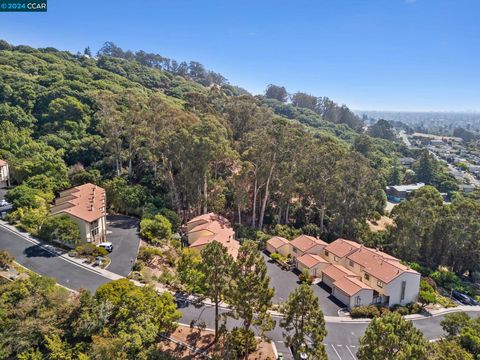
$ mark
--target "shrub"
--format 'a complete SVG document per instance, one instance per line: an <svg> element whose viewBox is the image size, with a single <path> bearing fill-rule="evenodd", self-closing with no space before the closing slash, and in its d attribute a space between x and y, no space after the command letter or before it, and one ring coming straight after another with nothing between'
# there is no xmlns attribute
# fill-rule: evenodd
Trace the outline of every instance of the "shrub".
<svg viewBox="0 0 480 360"><path fill-rule="evenodd" d="M143 270L144 266L145 268L145 263L141 260L137 260L134 265L132 270L135 271L139 271Z"/></svg>
<svg viewBox="0 0 480 360"><path fill-rule="evenodd" d="M172 232L177 232L181 222L179 217L176 212L170 209L166 208L160 208L160 209L153 204L149 203L144 206L143 210L143 214L142 219L153 219L157 215L161 215L168 219L171 225Z"/></svg>
<svg viewBox="0 0 480 360"><path fill-rule="evenodd" d="M397 312L402 316L409 315L410 313L409 309L407 307L403 306L397 304L392 307L392 311Z"/></svg>
<svg viewBox="0 0 480 360"><path fill-rule="evenodd" d="M158 244L164 239L170 239L171 235L171 225L167 218L161 215L156 215L151 219L147 218L142 220L140 223L140 234L144 239L153 243L154 244Z"/></svg>
<svg viewBox="0 0 480 360"><path fill-rule="evenodd" d="M47 218L43 224L38 234L41 239L48 241L58 240L65 243L75 245L79 243L80 239L80 231L77 224L71 219L66 215L61 215L57 216L52 216Z"/></svg>
<svg viewBox="0 0 480 360"><path fill-rule="evenodd" d="M15 258L11 255L5 250L0 250L0 269L8 269L11 264L13 263L14 259Z"/></svg>
<svg viewBox="0 0 480 360"><path fill-rule="evenodd" d="M422 307L417 303L416 302L412 302L408 304L407 303L407 307L409 311L409 314L417 314L421 312L422 311Z"/></svg>
<svg viewBox="0 0 480 360"><path fill-rule="evenodd" d="M436 271L431 274L431 278L439 285L449 290L454 289L458 289L462 287L461 281L457 275L453 272L449 271Z"/></svg>
<svg viewBox="0 0 480 360"><path fill-rule="evenodd" d="M162 256L163 252L159 249L154 248L150 247L146 247L142 246L141 248L140 246L139 252L137 258L142 261L146 264L148 264L152 261L155 256Z"/></svg>
<svg viewBox="0 0 480 360"><path fill-rule="evenodd" d="M432 269L429 268L421 265L415 262L413 262L408 264L412 269L418 272L423 276L427 277L428 276L433 272Z"/></svg>
<svg viewBox="0 0 480 360"><path fill-rule="evenodd" d="M277 224L274 229L274 235L283 237L287 239L292 239L302 234L302 233L301 229L296 229L292 227L290 227L286 225Z"/></svg>
<svg viewBox="0 0 480 360"><path fill-rule="evenodd" d="M108 251L105 249L101 247L99 247L91 243L83 243L85 244L78 245L75 249L75 251L79 256L84 257L92 257L94 258L100 256L104 257L108 255Z"/></svg>
<svg viewBox="0 0 480 360"><path fill-rule="evenodd" d="M370 306L360 306L352 308L350 312L352 318L373 318L379 316L380 316L380 311L377 307L373 305L368 305Z"/></svg>
<svg viewBox="0 0 480 360"><path fill-rule="evenodd" d="M239 359L244 357L244 352L245 350L244 345L246 342L247 337L248 339L249 349L248 349L250 353L256 350L257 344L257 340L255 339L255 335L253 331L235 327L232 331L227 334L226 342L227 352L231 358Z"/></svg>
<svg viewBox="0 0 480 360"><path fill-rule="evenodd" d="M306 235L317 237L320 237L321 235L321 230L319 226L313 223L309 223L302 228L302 233Z"/></svg>
<svg viewBox="0 0 480 360"><path fill-rule="evenodd" d="M299 276L299 278L302 283L307 283L305 284L311 285L313 282L314 278L310 273L308 269L305 269Z"/></svg>
<svg viewBox="0 0 480 360"><path fill-rule="evenodd" d="M270 254L270 256L272 259L277 261L281 259L282 256L278 253L274 253Z"/></svg>

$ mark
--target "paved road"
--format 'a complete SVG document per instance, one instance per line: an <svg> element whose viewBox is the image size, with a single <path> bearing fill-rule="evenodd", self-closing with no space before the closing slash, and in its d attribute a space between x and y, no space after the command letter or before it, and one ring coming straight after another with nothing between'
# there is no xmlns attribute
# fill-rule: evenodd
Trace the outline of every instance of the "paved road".
<svg viewBox="0 0 480 360"><path fill-rule="evenodd" d="M0 249L5 249L15 256L17 261L24 266L42 275L55 278L59 284L72 289L84 288L93 292L101 285L111 280L99 274L65 259L51 254L18 235L0 227ZM354 360L358 345L358 339L364 333L367 323L327 323L328 334L325 340L326 349L330 359L339 360ZM181 309L183 315L181 322L188 324L193 320L202 319L209 328L213 328L213 306L203 306L199 308L190 305ZM443 331L439 325L444 316L439 316L413 321L414 325L421 330L428 339L435 339L443 336ZM277 325L274 330L267 334L275 343L279 351L283 353L288 360L292 358L283 341L282 329ZM228 323L229 327L239 325L238 321L229 319ZM470 312L470 316L478 316L478 313Z"/></svg>
<svg viewBox="0 0 480 360"><path fill-rule="evenodd" d="M76 290L83 288L87 289L93 292L101 285L111 281L100 274L80 266L61 257L52 254L43 249L38 245L32 243L24 238L17 235L0 226L0 249L6 249L10 254L14 256L17 262L35 272L45 276L53 277L61 285Z"/></svg>
<svg viewBox="0 0 480 360"><path fill-rule="evenodd" d="M140 240L138 233L138 219L131 217L120 215L111 215L107 217L107 240L111 242L114 246L113 252L109 255L111 262L107 269L108 270L124 277L128 276L132 269L134 263L137 256Z"/></svg>
<svg viewBox="0 0 480 360"><path fill-rule="evenodd" d="M300 285L298 275L292 271L284 270L274 262L265 254L263 254L267 267L267 271L270 278L270 286L275 288L275 292L273 302L276 303L285 302L287 299L289 294L295 290ZM319 299L322 310L326 316L337 316L339 309L346 306L340 302L331 295L330 292L320 285L313 285L312 289Z"/></svg>

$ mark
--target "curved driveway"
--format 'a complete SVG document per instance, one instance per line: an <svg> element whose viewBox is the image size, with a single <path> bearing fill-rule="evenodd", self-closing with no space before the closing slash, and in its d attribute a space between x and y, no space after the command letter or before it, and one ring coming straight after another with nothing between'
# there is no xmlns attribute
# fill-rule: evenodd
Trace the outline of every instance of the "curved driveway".
<svg viewBox="0 0 480 360"><path fill-rule="evenodd" d="M26 239L0 226L0 249L5 249L15 256L17 262L39 274L55 278L59 284L74 290L84 288L93 292L101 285L111 280L101 274L61 257L52 254L33 244ZM324 342L330 359L342 360L346 359L350 360L354 359L360 337L364 332L368 322L328 322L326 326L329 333ZM188 324L193 320L203 320L209 328L213 328L213 309L210 305L197 308L190 305L182 310L183 315L181 322ZM413 321L414 325L421 330L428 339L436 339L444 335L440 325L443 315ZM278 350L284 353L287 359L291 359L287 349L283 343L283 336L281 328L277 325L274 330L267 334L275 343ZM237 321L229 320L229 326L238 325ZM468 312L472 316L479 313Z"/></svg>

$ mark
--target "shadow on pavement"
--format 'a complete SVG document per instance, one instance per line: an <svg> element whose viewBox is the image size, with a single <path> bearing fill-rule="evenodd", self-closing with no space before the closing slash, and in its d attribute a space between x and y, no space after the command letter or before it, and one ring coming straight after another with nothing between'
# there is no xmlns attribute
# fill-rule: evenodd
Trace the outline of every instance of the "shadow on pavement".
<svg viewBox="0 0 480 360"><path fill-rule="evenodd" d="M340 301L331 294L332 290L331 288L322 282L321 282L316 285L318 286L330 294L327 298L331 301L336 305L341 308L347 307L346 306L346 305Z"/></svg>
<svg viewBox="0 0 480 360"><path fill-rule="evenodd" d="M123 229L129 229L138 228L139 224L139 220L138 219L127 216L117 215L107 215L107 220L112 228Z"/></svg>
<svg viewBox="0 0 480 360"><path fill-rule="evenodd" d="M45 250L39 245L34 245L29 247L24 250L24 253L27 258L36 257L43 257L48 258L57 257L58 255Z"/></svg>

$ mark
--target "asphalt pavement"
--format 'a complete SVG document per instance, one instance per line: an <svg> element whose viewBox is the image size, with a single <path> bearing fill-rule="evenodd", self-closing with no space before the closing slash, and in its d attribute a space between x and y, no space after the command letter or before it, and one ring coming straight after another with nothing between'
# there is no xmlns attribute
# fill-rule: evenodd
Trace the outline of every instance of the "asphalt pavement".
<svg viewBox="0 0 480 360"><path fill-rule="evenodd" d="M4 249L14 256L16 261L25 267L41 275L55 278L57 282L61 285L74 290L87 289L93 292L100 286L111 280L96 272L85 267L80 266L64 258L42 249L38 244L35 244L24 238L0 226L0 249Z"/></svg>
<svg viewBox="0 0 480 360"><path fill-rule="evenodd" d="M42 275L55 278L59 284L74 290L84 288L93 292L101 285L111 280L101 274L66 259L50 253L17 234L0 227L0 249L5 249L15 256L17 262L26 267ZM349 360L356 359L355 355L358 348L358 342L368 324L365 320L361 322L328 322L326 326L328 334L324 341L329 359L340 360ZM203 320L208 328L214 328L214 310L212 306L203 306L197 308L189 304L187 307L180 309L183 315L180 321L186 324L190 324L192 320ZM444 316L436 316L412 321L414 325L422 331L427 339L438 339L444 335L440 323ZM279 352L283 353L286 359L292 359L289 349L285 346L283 332L279 325L279 317L274 317L277 323L274 329L266 334L275 344ZM229 319L227 324L229 328L240 325L239 320ZM478 316L478 312L466 312L471 316Z"/></svg>
<svg viewBox="0 0 480 360"><path fill-rule="evenodd" d="M273 301L275 303L282 303L286 301L289 294L295 290L300 284L298 276L294 271L284 270L274 262L265 254L263 254L267 267L267 272L270 278L270 286L274 288L275 290ZM312 289L319 299L320 305L325 316L338 316L338 310L346 306L332 296L326 287L322 286L322 284L316 284L311 287Z"/></svg>
<svg viewBox="0 0 480 360"><path fill-rule="evenodd" d="M129 275L135 262L138 252L140 242L139 231L139 224L138 219L132 217L120 215L109 215L107 218L107 240L113 244L113 250L109 255L111 262L106 269L112 272L125 277Z"/></svg>

